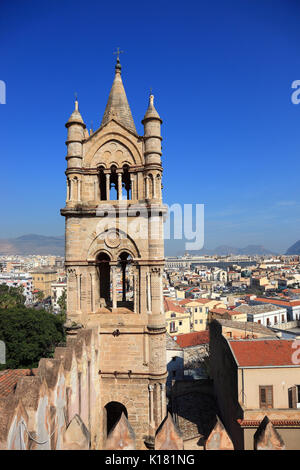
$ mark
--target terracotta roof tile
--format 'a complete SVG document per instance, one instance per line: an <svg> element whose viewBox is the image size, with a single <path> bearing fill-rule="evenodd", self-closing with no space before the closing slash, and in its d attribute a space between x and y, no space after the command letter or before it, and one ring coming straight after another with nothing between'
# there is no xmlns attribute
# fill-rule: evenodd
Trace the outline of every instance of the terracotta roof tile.
<svg viewBox="0 0 300 470"><path fill-rule="evenodd" d="M291 340L267 339L259 339L255 340L228 340L229 343L239 366L243 367L250 366L255 366L259 367L266 366L274 366L297 365L292 362L292 358L294 350L292 347L293 341Z"/></svg>
<svg viewBox="0 0 300 470"><path fill-rule="evenodd" d="M0 373L0 397L5 397L11 393L15 391L14 390L19 378L25 376L35 375L32 369L8 369L1 372Z"/></svg>
<svg viewBox="0 0 300 470"><path fill-rule="evenodd" d="M208 344L209 342L209 330L205 330L200 332L195 332L184 334L180 334L176 336L176 341L178 345L182 348L199 345L202 344ZM175 337L172 338L175 339Z"/></svg>

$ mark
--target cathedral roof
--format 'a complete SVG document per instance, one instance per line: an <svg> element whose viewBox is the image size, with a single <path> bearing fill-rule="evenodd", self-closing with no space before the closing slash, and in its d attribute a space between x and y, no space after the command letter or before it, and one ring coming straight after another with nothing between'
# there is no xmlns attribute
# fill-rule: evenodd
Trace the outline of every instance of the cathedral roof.
<svg viewBox="0 0 300 470"><path fill-rule="evenodd" d="M118 58L117 63L115 67L115 76L109 96L108 100L101 124L100 128L106 125L111 119L115 119L118 123L122 125L129 130L137 135L137 133L127 98L123 84L121 76L121 66Z"/></svg>

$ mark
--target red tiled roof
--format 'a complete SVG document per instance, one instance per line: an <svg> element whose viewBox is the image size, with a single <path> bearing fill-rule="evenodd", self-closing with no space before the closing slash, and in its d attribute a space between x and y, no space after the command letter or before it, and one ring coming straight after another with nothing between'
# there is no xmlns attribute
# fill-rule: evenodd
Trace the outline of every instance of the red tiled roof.
<svg viewBox="0 0 300 470"><path fill-rule="evenodd" d="M299 306L300 304L300 300L294 300L286 299L285 301L274 298L264 298L256 297L255 300L256 301L274 304L278 305L289 306Z"/></svg>
<svg viewBox="0 0 300 470"><path fill-rule="evenodd" d="M242 312L234 311L228 309L222 308L214 308L209 311L212 313L214 313L222 315L229 314L227 315L233 316L241 314L243 314Z"/></svg>
<svg viewBox="0 0 300 470"><path fill-rule="evenodd" d="M200 332L195 332L184 334L180 334L176 336L176 343L180 345L179 346L183 348L193 346L204 344L208 344L209 342L209 330L205 330Z"/></svg>
<svg viewBox="0 0 300 470"><path fill-rule="evenodd" d="M0 372L0 397L4 397L8 395L13 392L16 385L20 377L34 375L34 374L33 370L29 369L10 369Z"/></svg>
<svg viewBox="0 0 300 470"><path fill-rule="evenodd" d="M236 341L228 340L237 362L239 366L255 366L259 367L264 366L274 366L297 365L292 362L292 358L294 350L292 347L293 341L291 340L281 340L277 339L271 340L261 340L242 340Z"/></svg>
<svg viewBox="0 0 300 470"><path fill-rule="evenodd" d="M164 298L164 306L165 312L172 311L179 313L185 313L184 309L179 305L173 301L166 298Z"/></svg>

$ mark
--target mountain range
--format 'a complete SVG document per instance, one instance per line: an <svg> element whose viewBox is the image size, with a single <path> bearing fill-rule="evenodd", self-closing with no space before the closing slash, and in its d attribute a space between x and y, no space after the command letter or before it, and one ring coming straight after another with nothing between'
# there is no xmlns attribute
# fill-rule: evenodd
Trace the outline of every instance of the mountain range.
<svg viewBox="0 0 300 470"><path fill-rule="evenodd" d="M197 255L217 255L221 256L232 255L267 255L276 254L275 252L265 248L261 245L249 245L244 248L239 248L226 245L221 245L212 250L204 249L198 251L194 251L190 254Z"/></svg>
<svg viewBox="0 0 300 470"><path fill-rule="evenodd" d="M33 254L64 256L65 246L64 236L46 236L33 234L29 234L15 238L0 239L0 255L35 255ZM232 255L265 255L278 254L260 245L249 245L243 248L239 248L226 245L221 245L213 249L204 249L190 253L194 255L217 255L221 256ZM300 255L300 239L286 251L286 255ZM176 255L184 254L184 252L180 253Z"/></svg>
<svg viewBox="0 0 300 470"><path fill-rule="evenodd" d="M64 236L46 236L33 234L29 234L16 238L0 239L0 255L46 255L64 256L65 246Z"/></svg>
<svg viewBox="0 0 300 470"><path fill-rule="evenodd" d="M300 240L297 241L297 242L287 249L289 250L286 251L286 255L300 255Z"/></svg>
<svg viewBox="0 0 300 470"><path fill-rule="evenodd" d="M64 236L46 236L33 234L29 234L15 238L0 239L0 255L29 255L33 254L48 255L64 256L65 245ZM193 255L216 255L223 256L232 254L235 255L261 255L276 254L260 245L249 245L244 248L239 248L226 245L221 245L212 250L204 249L192 252ZM286 254L300 254L300 240L288 250Z"/></svg>

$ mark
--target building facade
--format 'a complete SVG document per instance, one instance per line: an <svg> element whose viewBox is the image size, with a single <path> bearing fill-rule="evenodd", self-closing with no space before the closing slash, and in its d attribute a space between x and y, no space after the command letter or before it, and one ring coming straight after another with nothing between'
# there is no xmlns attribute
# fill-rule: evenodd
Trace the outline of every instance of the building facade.
<svg viewBox="0 0 300 470"><path fill-rule="evenodd" d="M163 219L166 209L162 202L161 126L162 122L154 106L154 97L150 94L149 105L143 120L144 136L138 136L121 78L121 65L118 57L115 69L115 76L101 124L98 130L89 133L79 111L77 99L74 110L66 125L68 131L67 144L67 194L66 205L60 212L65 218L67 286L67 313L70 322L79 324L85 328L96 326L100 328L99 375L100 393L97 411L102 428L99 448L103 448L108 434L123 412L127 417L137 437L137 448L153 447L155 429L159 426L166 413L166 401L165 386L167 376L165 336L166 332L162 290L162 279L164 264ZM118 272L122 275L121 290L118 297L116 282Z"/></svg>

